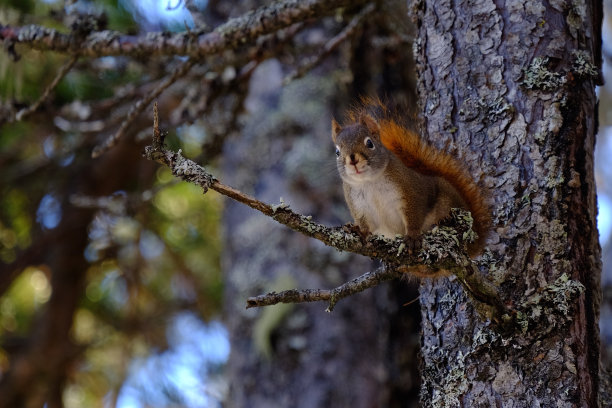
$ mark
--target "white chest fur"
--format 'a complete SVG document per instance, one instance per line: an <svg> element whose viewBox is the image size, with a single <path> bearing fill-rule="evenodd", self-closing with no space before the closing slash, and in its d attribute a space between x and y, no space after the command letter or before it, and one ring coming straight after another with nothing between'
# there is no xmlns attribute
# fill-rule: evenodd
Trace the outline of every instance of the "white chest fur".
<svg viewBox="0 0 612 408"><path fill-rule="evenodd" d="M354 215L356 219L365 219L371 233L383 235L389 238L394 238L397 234L405 235L407 231L404 219L404 204L397 186L388 179L384 177L380 177L375 180L371 180L360 183L351 184L350 194L352 199Z"/></svg>

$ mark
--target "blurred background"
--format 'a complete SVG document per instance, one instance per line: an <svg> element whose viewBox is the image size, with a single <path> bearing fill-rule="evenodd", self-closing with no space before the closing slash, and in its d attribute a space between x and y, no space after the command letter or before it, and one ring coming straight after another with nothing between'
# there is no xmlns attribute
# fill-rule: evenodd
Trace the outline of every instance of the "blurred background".
<svg viewBox="0 0 612 408"><path fill-rule="evenodd" d="M224 306L224 279L220 272L228 267L249 268L235 259L224 259L222 249L240 244L235 241L255 225L241 223L238 229L230 205L213 192L205 194L191 184L177 182L167 169L140 158L151 132L151 109L133 124L129 143L123 142L102 158L90 161L91 148L117 129L135 99L145 95L184 60L180 58L141 58L107 57L76 63L41 110L22 122L12 120L7 105L18 108L38 99L49 82L67 60L67 56L18 48L19 61L12 60L7 52L0 53L0 94L3 102L0 141L0 378L16 365L8 357L22 349L39 350L26 356L39 364L63 367L69 374L58 387L65 407L221 407L230 386L226 373L231 344L226 323L229 308ZM349 66L339 67L322 80L317 70L284 85L283 81L295 68L296 56L283 52L285 37L277 36L247 56L257 62L250 65L239 55L227 57L233 64L213 60L192 70L191 74L160 96L160 114L168 131L167 144L201 163L229 184L256 191L259 198L275 203L283 189L261 188L253 174L243 174L218 155L258 158L258 134L312 133L316 138L303 138L292 144L280 141L266 152L290 157L284 170L295 183L287 188L290 198L309 193L313 185L341 204L341 193L333 162L321 157L333 151L326 143L329 117L344 108L333 97L364 73ZM128 33L163 30L176 31L214 26L258 4L247 0L237 9L222 1L134 0L63 1L59 0L0 0L0 23L18 26L36 24L67 30L83 12L96 16L92 25ZM599 89L600 127L596 153L600 240L603 250L603 303L601 313L601 333L604 359L609 365L612 348L612 158L612 26L610 1L606 1L604 28L604 72L608 83ZM346 22L334 16L300 34L299 41L308 51L321 47L330 32L335 34ZM305 205L294 199L296 209L315 214L320 221L335 225L348 221L347 208L316 202ZM286 311L257 320L254 341L261 355L271 352L270 332ZM228 292L242 308L247 295L259 294L258 289L296 286L282 277L270 282L257 281L248 291ZM321 260L300 260L316 269L320 261L340 275L344 255L309 244L326 256ZM253 141L247 150L226 139L238 124ZM59 344L69 348L69 360L53 360ZM289 330L298 331L306 318L298 315L288 322ZM291 336L288 348L304 348L302 336ZM407 35L393 39L405 48L410 40L410 28L403 28ZM310 99L324 99L324 109L309 105ZM399 12L397 25L407 25L407 18ZM70 343L52 338L69 333ZM418 305L410 313L418 326ZM280 57L268 58L270 50L279 50ZM416 350L418 336L412 336L410 345ZM271 105L283 107L273 112L264 107ZM379 42L390 41L388 36L378 35ZM355 94L364 94L367 89L354 89Z"/></svg>
<svg viewBox="0 0 612 408"><path fill-rule="evenodd" d="M612 367L612 243L611 235L612 231L612 164L609 159L612 154L612 1L604 1L604 19L602 29L603 70L605 85L599 88L599 131L596 144L595 159L596 179L598 199L598 226L602 251L602 281L603 301L601 310L600 325L602 344L602 355L607 367Z"/></svg>
<svg viewBox="0 0 612 408"><path fill-rule="evenodd" d="M64 384L62 398L66 407L159 407L174 406L197 407L218 406L228 386L220 374L229 354L228 334L221 319L222 280L220 275L221 201L213 192L203 198L200 190L186 183L178 183L167 169L141 160L140 147L128 148L108 164L94 164L102 174L84 174L92 132L105 132L125 114L132 97L140 95L165 74L163 65L174 61L151 62L109 57L95 60L91 66L78 66L61 80L45 114L31 121L3 123L0 133L0 263L22 267L0 297L0 377L10 368L8 356L35 338L63 332L61 327L44 332L40 327L62 311L45 309L52 295L51 268L86 268L83 280L67 273L66 292L86 294L71 301L78 303L70 332L79 353L78 363L70 367L68 384ZM32 23L61 29L72 24L79 13L92 13L101 27L134 34L146 30L182 31L197 24L183 2L148 0L69 1L41 0L1 0L0 5L0 24L22 25ZM5 104L35 101L67 58L61 55L24 50L19 62L12 61L5 52L0 55L0 93ZM171 131L170 140L192 158L200 154L206 130L196 122ZM113 161L140 161L123 174L113 173ZM74 266L75 260L75 253L82 252L86 263ZM194 1L189 6L204 10L207 1ZM76 230L81 229L87 241L75 242ZM39 357L41 366L54 356L50 353ZM171 95L177 99L184 88ZM76 208L81 214L66 214Z"/></svg>

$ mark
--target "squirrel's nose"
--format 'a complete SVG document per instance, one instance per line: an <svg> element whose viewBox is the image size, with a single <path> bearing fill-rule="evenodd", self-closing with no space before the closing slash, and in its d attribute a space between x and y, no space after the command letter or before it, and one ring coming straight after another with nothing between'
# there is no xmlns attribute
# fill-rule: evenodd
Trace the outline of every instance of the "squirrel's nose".
<svg viewBox="0 0 612 408"><path fill-rule="evenodd" d="M350 164L356 164L356 159L355 154L350 154L349 159L350 157Z"/></svg>

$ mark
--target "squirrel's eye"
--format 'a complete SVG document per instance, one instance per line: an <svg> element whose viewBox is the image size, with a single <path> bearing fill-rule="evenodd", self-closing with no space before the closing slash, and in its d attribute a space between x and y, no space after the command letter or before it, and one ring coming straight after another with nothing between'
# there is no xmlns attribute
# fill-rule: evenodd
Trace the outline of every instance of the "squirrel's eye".
<svg viewBox="0 0 612 408"><path fill-rule="evenodd" d="M335 152L336 156L339 157L340 155L340 151L338 147L336 145Z"/></svg>
<svg viewBox="0 0 612 408"><path fill-rule="evenodd" d="M365 146L370 149L374 149L374 144L372 140L368 137L367 136L364 140Z"/></svg>

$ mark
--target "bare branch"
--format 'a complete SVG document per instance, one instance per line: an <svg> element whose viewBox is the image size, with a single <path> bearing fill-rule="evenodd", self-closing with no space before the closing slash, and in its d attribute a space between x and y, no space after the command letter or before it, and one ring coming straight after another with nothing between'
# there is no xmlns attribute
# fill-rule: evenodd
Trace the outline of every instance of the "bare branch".
<svg viewBox="0 0 612 408"><path fill-rule="evenodd" d="M173 74L160 83L155 89L134 104L117 132L107 139L101 144L95 147L92 153L92 158L96 158L117 144L120 138L124 135L126 130L139 114L142 113L147 106L166 89L184 75L186 75L195 63L195 59L189 59L173 72Z"/></svg>
<svg viewBox="0 0 612 408"><path fill-rule="evenodd" d="M38 110L43 103L48 99L51 93L57 86L61 80L72 68L78 60L79 55L75 54L61 67L56 76L52 81L45 89L39 99L34 103L28 107L20 110L13 116L8 118L8 122L20 121Z"/></svg>
<svg viewBox="0 0 612 408"><path fill-rule="evenodd" d="M298 214L292 211L286 203L282 202L278 205L269 205L220 182L197 163L183 157L180 150L176 152L165 150L159 133L157 113L154 113L153 145L145 148L144 156L148 159L157 161L169 167L174 175L183 180L199 186L206 192L211 189L246 205L303 234L316 239L339 250L357 253L386 262L388 267L396 274L410 271L411 266L426 265L418 270L422 276L427 276L430 270L433 277L438 270L445 270L455 274L472 299L481 306L480 310L494 321L503 323L511 320L510 313L501 300L497 290L477 269L467 254L466 247L470 238L475 238L471 228L473 221L468 211L453 208L451 217L418 239L399 236L392 240L376 235L371 235L364 239L352 226L329 227L313 222L311 217ZM344 297L375 285L366 274L363 282L346 284L338 288L336 292L323 290L291 291L251 299L254 306L293 300L302 301L330 300L330 307L335 303L334 296L340 294Z"/></svg>
<svg viewBox="0 0 612 408"><path fill-rule="evenodd" d="M169 167L174 175L181 179L200 186L206 192L209 188L246 205L272 218L278 222L306 235L340 250L359 253L369 257L382 259L394 265L414 265L423 263L423 259L419 259L415 252L407 249L416 245L414 241L399 237L394 240L386 239L380 236L370 236L367 240L362 238L357 232L347 227L329 227L313 222L311 217L298 214L292 211L286 203L282 202L277 205L270 205L222 183L196 163L183 157L180 151L174 152L150 146L145 149L145 157L151 160L155 160ZM445 264L456 265L455 261L440 253L441 257L432 261L432 265L441 267ZM460 240L455 240L453 247L457 247Z"/></svg>
<svg viewBox="0 0 612 408"><path fill-rule="evenodd" d="M242 45L253 43L258 37L307 19L331 14L335 10L342 7L358 5L365 0L286 0L265 6L228 21L211 32L197 35L192 32L169 34L165 32L149 33L139 36L126 35L112 31L93 32L83 38L74 33L66 34L53 29L34 25L15 27L0 25L0 39L9 45L22 44L36 50L48 50L66 53L79 53L83 56L96 57L118 55L127 56L186 55L199 58Z"/></svg>
<svg viewBox="0 0 612 408"><path fill-rule="evenodd" d="M321 289L289 290L278 293L273 292L263 295L247 298L247 308L266 306L281 303L296 303L322 301L330 301L326 311L331 313L338 301L344 298L376 286L383 282L395 279L401 277L403 273L394 268L390 268L383 266L372 272L369 272L361 276L330 290Z"/></svg>
<svg viewBox="0 0 612 408"><path fill-rule="evenodd" d="M292 72L284 78L283 83L287 84L293 80L301 77L317 65L343 42L354 33L356 29L366 16L372 12L375 8L374 4L368 4L356 15L353 18L345 28L338 34L325 44L318 54L308 59Z"/></svg>

